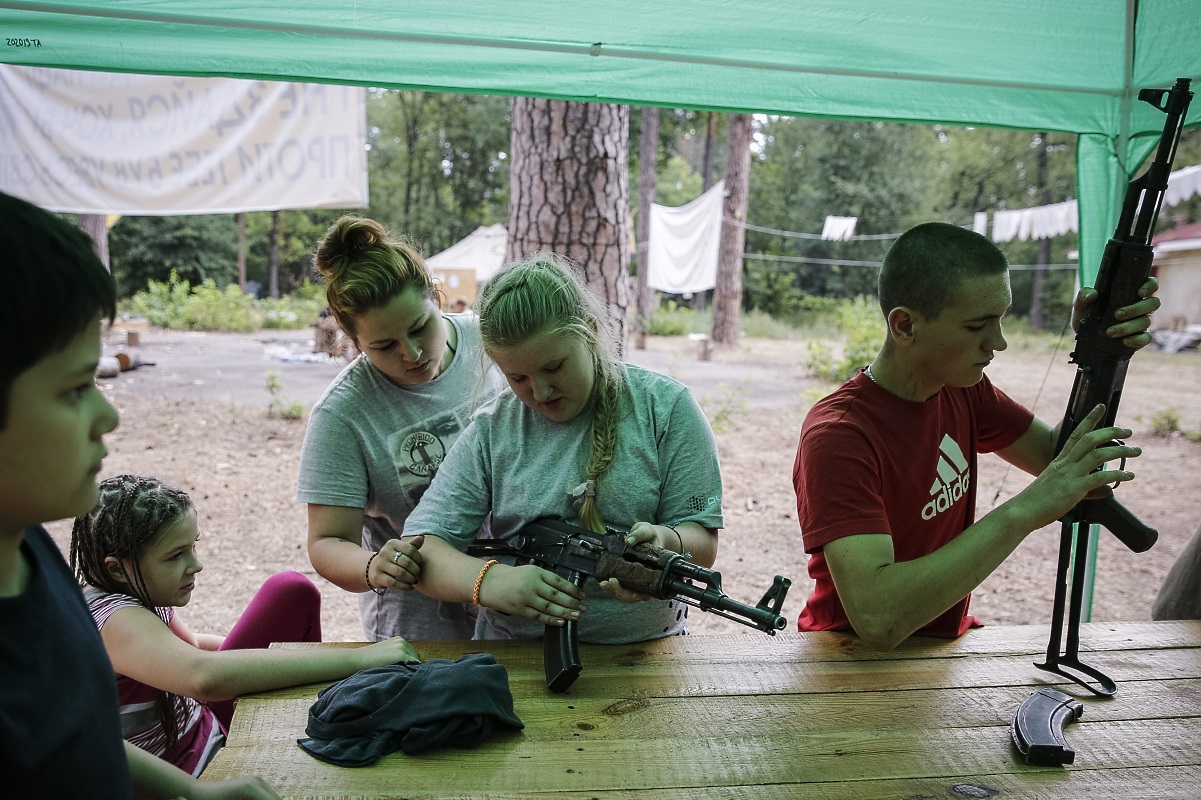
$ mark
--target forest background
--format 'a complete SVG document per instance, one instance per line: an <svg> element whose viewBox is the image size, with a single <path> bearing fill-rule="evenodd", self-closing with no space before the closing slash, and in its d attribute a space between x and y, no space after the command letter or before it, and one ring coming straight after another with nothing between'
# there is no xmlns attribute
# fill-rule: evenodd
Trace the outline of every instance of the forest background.
<svg viewBox="0 0 1201 800"><path fill-rule="evenodd" d="M1063 133L856 121L773 117L755 116L742 279L744 312L759 311L786 324L802 324L818 299L874 297L879 263L895 235L920 221L937 220L970 226L974 212L1024 208L1073 199L1075 187L1075 136ZM320 301L311 286L311 250L323 232L343 212L373 216L430 255L454 244L478 226L507 221L509 192L510 98L387 90L367 90L370 207L364 209L251 212L244 215L245 278L264 295L298 291ZM172 273L194 288L209 280L219 289L238 282L236 221L233 214L166 217L122 217L109 231L110 258L122 298L146 289L149 281L168 282ZM659 110L656 202L671 207L689 202L722 176L726 157L724 115L681 109ZM1014 316L1028 319L1034 329L1062 329L1073 293L1077 265L1067 256L1077 247L1075 234L1050 239L1001 243L1013 267ZM835 242L816 238L827 215L858 216L855 241ZM1163 211L1158 231L1201 219L1201 198ZM1182 136L1175 167L1201 163L1201 129L1191 129ZM630 187L638 186L639 114L630 113ZM704 306L704 297L663 299ZM630 214L637 214L638 192L630 191Z"/></svg>
<svg viewBox="0 0 1201 800"><path fill-rule="evenodd" d="M227 631L265 571L311 569L303 552L303 508L294 501L294 476L309 398L295 401L293 376L263 358L277 334L168 334L159 327L252 332L261 327L310 328L324 301L322 287L311 282L311 250L330 223L345 211L373 216L432 255L481 226L509 220L509 198L528 188L510 166L517 153L520 101L499 97L368 90L368 135L371 205L365 209L263 212L234 215L121 218L110 231L110 257L127 313L145 313L153 325L141 345L155 369L118 376L102 386L129 423L115 435L111 470L157 475L184 487L203 507L210 567L197 621L210 630ZM742 345L715 347L711 361L697 361L695 345L680 334L716 330L718 298L662 297L649 327L649 342L626 357L689 382L696 367L717 380L690 382L718 436L731 527L723 535L723 572L735 587L759 587L783 568L798 580L791 602L797 609L807 593L800 561L780 564L780 553L796 552L795 497L789 480L793 439L806 409L874 356L883 334L875 290L879 264L894 238L913 224L932 219L970 226L975 212L1025 208L1074 198L1076 137L1059 133L756 116L752 120L745 245L731 252L741 280ZM1197 352L1176 355L1149 350L1138 358L1139 378L1126 387L1124 414L1148 448L1140 463L1156 480L1139 482L1123 498L1163 534L1161 544L1135 566L1103 553L1099 619L1145 619L1155 589L1197 524L1195 477L1201 469ZM1014 317L1005 326L1012 354L997 375L1014 397L1045 414L1064 405L1071 378L1063 333L1076 278L1075 234L1050 239L1001 243L1013 267ZM661 108L655 152L656 202L672 207L692 200L727 172L726 115ZM1020 624L1045 618L1055 537L1049 534L1011 560L977 593L978 609L993 622ZM257 375L266 375L267 412L201 398L197 385L222 382L231 363L212 355L238 337L249 338ZM637 215L641 113L616 114L631 146L617 148L630 188L610 210ZM323 591L329 636L348 640L359 636L353 594ZM827 214L859 217L855 240L835 243L818 238ZM1163 210L1159 232L1201 219L1201 197ZM1201 128L1184 132L1175 167L1201 163ZM239 288L238 230L244 230L245 277L280 298L253 299ZM991 505L1021 489L1023 480L1003 472L990 484ZM188 351L208 369L195 375L180 367ZM105 340L109 352L127 342L120 324ZM698 632L725 632L715 618L696 622ZM633 271L638 246L626 247ZM1058 365L1058 375L1030 366ZM747 131L745 117L730 129Z"/></svg>

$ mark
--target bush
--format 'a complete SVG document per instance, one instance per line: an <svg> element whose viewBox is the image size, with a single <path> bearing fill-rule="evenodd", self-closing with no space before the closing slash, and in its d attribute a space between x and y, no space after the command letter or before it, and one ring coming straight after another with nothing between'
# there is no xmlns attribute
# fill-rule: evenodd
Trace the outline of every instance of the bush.
<svg viewBox="0 0 1201 800"><path fill-rule="evenodd" d="M324 309L326 303L323 291L319 296L313 296L302 288L296 292L285 297L277 299L266 298L257 302L257 306L262 315L262 328L295 329L315 324L319 313Z"/></svg>
<svg viewBox="0 0 1201 800"><path fill-rule="evenodd" d="M807 357L803 365L814 377L834 383L841 383L853 376L855 372L873 359L883 343L883 327L878 306L872 301L861 296L852 301L838 300L832 313L839 335L841 347L834 347L825 341L814 341L809 344Z"/></svg>
<svg viewBox="0 0 1201 800"><path fill-rule="evenodd" d="M153 325L164 328L179 327L175 321L183 319L191 288L187 281L181 281L176 271L171 270L169 284L150 280L145 291L136 292L131 303L133 313L143 316Z"/></svg>
<svg viewBox="0 0 1201 800"><path fill-rule="evenodd" d="M674 301L669 301L654 312L648 326L647 331L650 335L661 336L682 336L692 332L694 319L697 314L694 310L680 306Z"/></svg>
<svg viewBox="0 0 1201 800"><path fill-rule="evenodd" d="M206 279L201 285L194 288L185 309L184 326L189 329L200 330L247 332L261 328L262 316L256 307L256 302L254 298L242 292L239 286L231 284L220 290L212 279Z"/></svg>
<svg viewBox="0 0 1201 800"><path fill-rule="evenodd" d="M778 319L763 311L756 309L743 314L741 327L744 334L752 338L779 339L787 340L801 338L801 333L799 329L785 321Z"/></svg>
<svg viewBox="0 0 1201 800"><path fill-rule="evenodd" d="M131 311L144 317L155 326L173 329L248 332L262 328L297 329L315 324L318 313L325 307L324 288L307 282L296 293L283 298L258 300L242 292L235 283L221 288L209 278L195 288L172 271L168 284L150 280L146 290L136 293L128 305Z"/></svg>

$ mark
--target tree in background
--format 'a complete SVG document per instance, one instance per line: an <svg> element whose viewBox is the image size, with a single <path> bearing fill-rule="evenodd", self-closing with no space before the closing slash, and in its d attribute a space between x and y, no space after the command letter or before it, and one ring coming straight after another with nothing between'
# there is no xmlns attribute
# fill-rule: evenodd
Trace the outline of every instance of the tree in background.
<svg viewBox="0 0 1201 800"><path fill-rule="evenodd" d="M648 284L649 253L649 218L656 196L658 134L660 112L658 107L643 107L640 116L641 123L639 135L640 145L638 167L639 173L638 184L639 188L638 205L635 213L637 257L634 290L636 312L634 317L635 345L636 349L645 349L647 329L654 312L657 298L656 293Z"/></svg>
<svg viewBox="0 0 1201 800"><path fill-rule="evenodd" d="M232 215L192 215L167 217L122 217L109 233L110 250L119 296L126 297L146 288L148 280L165 282L173 270L184 280L196 286L211 278L220 288L236 280L235 226Z"/></svg>
<svg viewBox="0 0 1201 800"><path fill-rule="evenodd" d="M713 307L712 340L720 344L735 344L739 341L742 286L743 252L745 243L751 151L753 120L750 114L729 114L727 120L727 151L725 181L725 194Z"/></svg>
<svg viewBox="0 0 1201 800"><path fill-rule="evenodd" d="M507 258L509 262L546 251L568 257L582 269L587 284L606 304L620 347L624 349L630 290L629 277L628 106L517 97L513 101L511 115L511 155Z"/></svg>
<svg viewBox="0 0 1201 800"><path fill-rule="evenodd" d="M974 212L1025 208L1070 200L1075 194L1075 135L1052 132L1044 134L1026 131L966 127L934 126L938 170L930 191L934 200L933 218L970 224ZM1056 264L1071 264L1067 253L1078 245L1075 232L1049 240L1014 241L999 244L1012 266L1013 314L1031 319L1031 324L1060 329L1067 324L1076 280L1075 268L1051 269Z"/></svg>
<svg viewBox="0 0 1201 800"><path fill-rule="evenodd" d="M275 250L277 295L291 293L305 282L315 280L312 268L312 250L323 233L342 213L363 213L361 209L315 209L311 210L284 210L277 212L246 212L247 264L247 276L257 294L271 297L271 271L272 251Z"/></svg>
<svg viewBox="0 0 1201 800"><path fill-rule="evenodd" d="M78 224L80 228L92 241L94 250L98 258L105 267L111 270L107 217L102 214L80 214L78 218Z"/></svg>
<svg viewBox="0 0 1201 800"><path fill-rule="evenodd" d="M370 90L367 109L371 205L364 213L379 220L395 233L410 239L429 255L451 246L479 226L505 221L508 203L509 98L503 97L388 90Z"/></svg>
<svg viewBox="0 0 1201 800"><path fill-rule="evenodd" d="M751 169L749 207L755 209L750 222L756 226L817 236L829 215L858 217L856 235L894 233L931 217L930 188L934 139L929 126L889 124L879 122L769 117L759 127ZM743 307L767 309L781 297L798 299L779 311L785 318L800 313L799 299L805 295L838 297L875 296L879 263L891 242L884 240L837 242L751 230L747 234L747 250L765 257L748 259Z"/></svg>

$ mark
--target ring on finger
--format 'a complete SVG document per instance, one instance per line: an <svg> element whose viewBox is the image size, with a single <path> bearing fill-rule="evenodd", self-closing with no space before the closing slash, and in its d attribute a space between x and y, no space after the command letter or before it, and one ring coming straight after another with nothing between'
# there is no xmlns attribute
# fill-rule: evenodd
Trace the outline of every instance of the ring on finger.
<svg viewBox="0 0 1201 800"><path fill-rule="evenodd" d="M401 555L401 554L398 550L394 555L391 561L395 564L393 565L398 565L399 559Z"/></svg>

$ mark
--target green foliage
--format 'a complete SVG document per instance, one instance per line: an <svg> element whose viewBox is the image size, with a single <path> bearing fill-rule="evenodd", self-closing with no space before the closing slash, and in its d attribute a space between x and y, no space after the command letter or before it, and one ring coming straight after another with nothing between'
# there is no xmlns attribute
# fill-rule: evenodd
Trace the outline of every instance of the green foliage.
<svg viewBox="0 0 1201 800"><path fill-rule="evenodd" d="M757 125L758 156L752 160L748 217L756 226L818 234L828 214L858 216L857 234L894 233L930 216L929 186L935 141L928 126L889 124L878 122L771 117ZM748 259L753 277L745 301L749 306L787 315L800 294L851 298L875 293L879 269L870 263L881 260L889 244L887 240L837 242L785 236L748 229L747 251L782 257L774 260ZM786 293L779 309L767 308L777 293ZM832 262L869 262L864 265Z"/></svg>
<svg viewBox="0 0 1201 800"><path fill-rule="evenodd" d="M1152 414L1150 419L1153 435L1168 437L1180 432L1181 417L1179 411L1173 407L1168 407Z"/></svg>
<svg viewBox="0 0 1201 800"><path fill-rule="evenodd" d="M282 383L278 371L270 370L266 373L266 388L270 396L269 404L267 413L268 417L277 418L296 421L302 419L304 415L304 407L300 401L285 402L282 397Z"/></svg>
<svg viewBox="0 0 1201 800"><path fill-rule="evenodd" d="M803 119L757 116L750 181L749 221L760 227L817 234L829 213L858 216L857 234L894 233L931 218L967 224L975 211L1020 208L1069 199L1075 194L1075 139L1072 135L1015 130L898 124L859 120ZM453 244L479 225L506 221L508 201L509 99L501 97L381 90L369 91L367 116L371 207L350 211L376 218L430 254ZM835 242L747 230L742 309L788 324L808 327L823 314L809 305L810 298L874 296L879 263L891 242L887 239ZM130 297L153 281L166 282L172 270L191 287L211 279L219 289L236 281L236 231L232 214L182 217L123 217L110 233L110 249L121 296ZM657 203L674 207L699 196L710 112L660 108ZM308 282L314 244L342 210L279 211L276 245L281 293L321 291ZM1061 269L1044 272L1040 284L1033 270L1013 271L1014 315L1028 316L1037 291L1047 329L1058 332L1069 315L1075 271ZM273 213L248 212L245 216L247 278L267 289ZM1201 218L1201 197L1162 212L1160 230ZM267 326L308 323L312 306L295 312L269 305L262 309ZM1011 263L1024 266L1039 260L1039 243L1014 241L1002 245ZM1176 164L1201 162L1201 128L1183 132ZM715 181L724 173L726 118L718 113L712 150ZM639 114L630 114L631 202L636 201ZM699 316L683 324L670 311L663 323L669 336L708 329ZM1075 234L1054 239L1048 260L1062 265L1076 245ZM170 296L155 298L166 307Z"/></svg>
<svg viewBox="0 0 1201 800"><path fill-rule="evenodd" d="M693 322L696 316L696 311L679 305L674 301L669 300L654 312L648 326L647 330L650 335L661 336L684 336L693 330Z"/></svg>
<svg viewBox="0 0 1201 800"><path fill-rule="evenodd" d="M418 244L429 255L453 245L479 225L506 221L508 200L509 99L505 97L384 90L370 90L367 110L371 205L364 213Z"/></svg>
<svg viewBox="0 0 1201 800"><path fill-rule="evenodd" d="M120 297L128 297L145 288L150 280L163 281L174 272L183 280L195 286L210 279L220 287L236 280L235 230L232 215L195 215L168 217L122 217L111 230L109 236L110 258Z"/></svg>
<svg viewBox="0 0 1201 800"><path fill-rule="evenodd" d="M934 211L939 218L968 220L974 211L1023 208L1065 201L1075 196L1075 136L1071 134L942 126L936 126L938 165L931 191L936 200ZM1076 271L1072 269L1047 270L1039 298L1044 310L1037 326L1058 331L1070 314ZM1029 316L1034 303L1035 271L1017 270L1011 273L1014 315ZM1031 265L1039 262L1040 241L1013 241L999 245L1012 265ZM1077 247L1077 234L1071 233L1048 241L1045 256L1049 264L1068 264L1067 252Z"/></svg>
<svg viewBox="0 0 1201 800"><path fill-rule="evenodd" d="M301 286L287 296L277 299L265 298L256 302L262 318L261 323L262 328L295 329L314 324L319 314L327 304L323 285L314 283L306 279Z"/></svg>
<svg viewBox="0 0 1201 800"><path fill-rule="evenodd" d="M278 288L281 295L291 293L312 280L312 254L318 241L331 224L347 210L320 209L316 210L283 210L278 213L277 249L278 267ZM247 212L245 216L246 244L246 274L248 280L258 284L260 298L267 295L270 285L269 274L273 212ZM360 213L352 210L348 213Z"/></svg>
<svg viewBox="0 0 1201 800"><path fill-rule="evenodd" d="M326 285L322 282L315 282L306 277L299 286L290 293L293 298L300 302L313 303L320 303L317 309L319 312L326 304Z"/></svg>
<svg viewBox="0 0 1201 800"><path fill-rule="evenodd" d="M133 313L143 316L153 325L164 328L181 327L176 321L183 319L191 290L189 282L181 279L176 271L172 270L166 283L151 280L144 291L139 292L133 296L131 304Z"/></svg>
<svg viewBox="0 0 1201 800"><path fill-rule="evenodd" d="M779 270L774 262L748 261L743 276L743 305L749 312L759 311L771 317L780 318L796 317L801 310L805 296L799 287L796 275L790 270Z"/></svg>
<svg viewBox="0 0 1201 800"><path fill-rule="evenodd" d="M810 341L806 358L803 365L814 377L834 383L841 383L853 376L855 372L873 359L883 344L883 327L878 306L868 298L858 297L850 301L840 301L834 309L834 314L841 340L834 345L824 340Z"/></svg>
<svg viewBox="0 0 1201 800"><path fill-rule="evenodd" d="M256 301L234 284L227 285L224 289L218 288L214 281L207 280L194 288L184 310L184 326L189 329L200 330L247 332L256 330L261 327L261 316L256 308Z"/></svg>
<svg viewBox="0 0 1201 800"><path fill-rule="evenodd" d="M174 329L248 332L264 328L302 328L313 324L324 305L324 298L317 299L311 289L295 297L258 301L232 284L220 289L213 280L207 280L195 287L172 271L167 283L151 281L145 290L137 293L128 304L131 312L145 317L154 326Z"/></svg>
<svg viewBox="0 0 1201 800"><path fill-rule="evenodd" d="M741 329L746 336L752 338L781 339L785 340L799 338L801 334L797 327L784 320L778 319L763 311L757 310L752 310L741 315Z"/></svg>
<svg viewBox="0 0 1201 800"><path fill-rule="evenodd" d="M696 200L702 193L703 179L700 173L694 170L682 157L675 156L668 159L665 165L660 169L656 185L656 203L667 207L677 207Z"/></svg>
<svg viewBox="0 0 1201 800"><path fill-rule="evenodd" d="M1172 438L1182 436L1190 442L1201 442L1201 430L1187 431L1181 427L1182 418L1178 410L1174 407L1167 407L1152 414L1149 419L1153 435ZM1144 421L1143 415L1139 415L1135 418L1140 421Z"/></svg>

